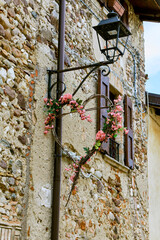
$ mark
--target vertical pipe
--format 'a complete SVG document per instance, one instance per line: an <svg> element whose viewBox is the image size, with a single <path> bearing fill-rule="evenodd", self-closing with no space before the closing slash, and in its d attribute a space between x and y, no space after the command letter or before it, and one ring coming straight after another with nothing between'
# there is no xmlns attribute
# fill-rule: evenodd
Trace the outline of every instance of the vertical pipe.
<svg viewBox="0 0 160 240"><path fill-rule="evenodd" d="M62 151L60 146L56 143L55 142L55 147L54 168L53 188L52 209L52 217L51 240L58 240L59 238L59 226L60 206L60 193L61 173L61 169ZM59 29L58 50L58 67L57 65L58 70L62 70L64 67L64 52L65 32L65 0L60 0L59 3ZM63 80L63 73L58 73L57 76L57 99L59 99L61 95L63 86L62 84ZM62 141L62 119L60 118L61 119L56 119L56 129L57 137L58 135L60 141ZM62 111L59 113L62 114Z"/></svg>

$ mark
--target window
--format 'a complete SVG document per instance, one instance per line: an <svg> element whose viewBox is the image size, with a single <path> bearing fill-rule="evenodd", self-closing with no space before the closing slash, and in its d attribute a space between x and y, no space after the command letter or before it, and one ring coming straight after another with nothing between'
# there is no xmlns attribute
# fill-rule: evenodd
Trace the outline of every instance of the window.
<svg viewBox="0 0 160 240"><path fill-rule="evenodd" d="M101 94L106 96L112 101L118 96L118 92L117 94L116 91L109 83L109 77L105 76L104 77L102 73L99 69L98 78L98 94ZM102 143L101 148L101 152L102 152L109 155L118 161L119 161L119 145L114 139L110 139L107 143L105 142ZM107 110L109 109L105 108L104 109L102 108L108 105L105 99L103 98L99 98L98 101L97 121L97 128L98 130L102 129L105 121L105 119L108 115Z"/></svg>
<svg viewBox="0 0 160 240"><path fill-rule="evenodd" d="M125 165L133 169L134 164L133 161L134 156L133 139L133 130L132 111L133 113L131 99L126 95L124 99L124 122L125 126L129 131L130 132L126 135L125 133L124 142L124 161ZM103 71L99 70L98 75L98 94L101 94L106 96L109 97L112 103L114 99L118 97L119 93L110 83L109 85L109 79L107 76L103 76L102 72ZM110 139L106 144L104 141L101 147L101 152L109 155L116 160L119 161L119 152L120 144L115 141L115 139ZM107 104L105 99L101 98L98 98L97 122L97 130L103 129L103 125L108 113L106 108L104 108Z"/></svg>

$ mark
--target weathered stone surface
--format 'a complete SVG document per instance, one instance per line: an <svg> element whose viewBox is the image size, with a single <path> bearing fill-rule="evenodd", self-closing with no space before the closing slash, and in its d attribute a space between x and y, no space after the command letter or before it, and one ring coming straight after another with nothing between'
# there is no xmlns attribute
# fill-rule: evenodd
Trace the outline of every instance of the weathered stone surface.
<svg viewBox="0 0 160 240"><path fill-rule="evenodd" d="M121 201L118 199L112 198L114 199L112 199L115 205L118 206L120 205Z"/></svg>
<svg viewBox="0 0 160 240"><path fill-rule="evenodd" d="M8 14L12 17L14 18L15 16L15 12L13 8L8 8Z"/></svg>
<svg viewBox="0 0 160 240"><path fill-rule="evenodd" d="M8 19L9 18L7 18L2 14L0 14L0 24L5 28L3 29L11 28L11 25Z"/></svg>
<svg viewBox="0 0 160 240"><path fill-rule="evenodd" d="M0 6L4 6L5 5L5 1L4 0L0 0Z"/></svg>
<svg viewBox="0 0 160 240"><path fill-rule="evenodd" d="M98 193L102 193L103 187L102 183L101 182L97 180L97 191Z"/></svg>
<svg viewBox="0 0 160 240"><path fill-rule="evenodd" d="M28 5L28 2L25 0L21 0L27 8Z"/></svg>
<svg viewBox="0 0 160 240"><path fill-rule="evenodd" d="M119 213L120 212L120 208L116 207L114 207L114 211L115 213Z"/></svg>
<svg viewBox="0 0 160 240"><path fill-rule="evenodd" d="M110 220L114 221L115 219L115 217L113 213L111 212L109 212L108 216L109 220Z"/></svg>
<svg viewBox="0 0 160 240"><path fill-rule="evenodd" d="M10 29L8 29L5 31L5 35L6 39L11 40L11 36L12 37Z"/></svg>
<svg viewBox="0 0 160 240"><path fill-rule="evenodd" d="M8 180L9 185L13 185L11 186L15 185L15 178L11 177L9 177Z"/></svg>
<svg viewBox="0 0 160 240"><path fill-rule="evenodd" d="M6 85L5 88L4 92L5 92L6 95L8 95L10 101L12 101L15 97L15 91L10 88L10 87Z"/></svg>
<svg viewBox="0 0 160 240"><path fill-rule="evenodd" d="M0 23L0 34L1 36L5 36L5 32L4 28Z"/></svg>
<svg viewBox="0 0 160 240"><path fill-rule="evenodd" d="M24 97L21 93L18 93L17 99L18 97L18 103L20 107L24 110L25 110L26 104Z"/></svg>
<svg viewBox="0 0 160 240"><path fill-rule="evenodd" d="M18 140L23 144L26 145L27 142L27 138L24 136L18 136Z"/></svg>
<svg viewBox="0 0 160 240"><path fill-rule="evenodd" d="M32 11L31 13L34 18L36 19L38 15L37 14L35 11Z"/></svg>
<svg viewBox="0 0 160 240"><path fill-rule="evenodd" d="M70 67L71 65L71 64L70 60L67 54L65 52L64 57L64 62L66 66Z"/></svg>
<svg viewBox="0 0 160 240"><path fill-rule="evenodd" d="M11 2L11 0L5 0L5 2L9 5Z"/></svg>
<svg viewBox="0 0 160 240"><path fill-rule="evenodd" d="M2 49L1 51L1 55L7 58L9 54L6 50Z"/></svg>
<svg viewBox="0 0 160 240"><path fill-rule="evenodd" d="M12 35L14 36L19 35L20 31L18 28L14 28L12 31ZM15 51L14 49L13 51L14 56L16 54L17 55L17 53L14 53ZM19 56L18 57L22 56L21 55ZM20 54L20 53L19 52L19 54ZM17 57L17 56L16 56L16 57Z"/></svg>
<svg viewBox="0 0 160 240"><path fill-rule="evenodd" d="M9 43L8 45L7 43L3 41L2 44L2 48L8 52L12 51L11 50L10 45L9 47Z"/></svg>
<svg viewBox="0 0 160 240"><path fill-rule="evenodd" d="M7 77L11 79L15 79L15 75L14 70L15 69L11 68L9 69L8 69L7 73Z"/></svg>
<svg viewBox="0 0 160 240"><path fill-rule="evenodd" d="M21 116L21 111L17 109L15 110L14 111L14 116L18 117Z"/></svg>
<svg viewBox="0 0 160 240"><path fill-rule="evenodd" d="M17 62L16 58L14 56L10 55L9 54L8 60L10 60L12 62L16 64Z"/></svg>
<svg viewBox="0 0 160 240"><path fill-rule="evenodd" d="M7 167L7 163L5 161L1 160L0 163L0 167L4 169L8 168Z"/></svg>
<svg viewBox="0 0 160 240"><path fill-rule="evenodd" d="M20 0L13 0L13 2L16 6L20 4Z"/></svg>
<svg viewBox="0 0 160 240"><path fill-rule="evenodd" d="M21 51L14 47L12 48L12 52L14 56L14 57L19 58L21 57Z"/></svg>
<svg viewBox="0 0 160 240"><path fill-rule="evenodd" d="M0 76L5 82L7 74L7 73L5 69L4 68L0 68Z"/></svg>
<svg viewBox="0 0 160 240"><path fill-rule="evenodd" d="M52 32L48 30L44 29L42 30L41 31L41 37L46 40L50 42L52 42Z"/></svg>
<svg viewBox="0 0 160 240"><path fill-rule="evenodd" d="M27 129L29 129L30 125L29 122L25 121L24 122L24 127Z"/></svg>
<svg viewBox="0 0 160 240"><path fill-rule="evenodd" d="M34 1L33 0L29 0L29 5L33 10L34 8Z"/></svg>
<svg viewBox="0 0 160 240"><path fill-rule="evenodd" d="M120 223L120 219L118 215L115 216L115 220L119 225Z"/></svg>

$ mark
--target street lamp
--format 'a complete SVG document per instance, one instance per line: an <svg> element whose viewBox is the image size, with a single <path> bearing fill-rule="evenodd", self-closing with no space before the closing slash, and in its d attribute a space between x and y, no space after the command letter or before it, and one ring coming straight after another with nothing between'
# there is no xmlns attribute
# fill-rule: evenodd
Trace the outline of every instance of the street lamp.
<svg viewBox="0 0 160 240"><path fill-rule="evenodd" d="M71 68L56 70L47 70L49 75L48 82L48 98L51 98L51 91L53 87L56 83L51 86L51 75L57 73L61 73L79 70L81 69L92 68L87 75L86 75L72 95L74 96L92 72L94 71L101 66L107 66L108 68L108 72L104 71L103 72L103 73L106 77L110 72L109 64L112 64L118 60L119 56L123 56L124 54L128 39L129 35L131 35L130 31L128 29L122 22L118 17L116 13L112 11L107 15L108 19L100 21L98 25L93 27L94 29L97 33L98 42L101 53L103 53L106 57L107 61L89 64L90 65L80 66ZM101 38L106 41L105 42L105 46L103 48ZM120 41L120 38L123 38L123 42ZM65 90L61 93L62 94Z"/></svg>
<svg viewBox="0 0 160 240"><path fill-rule="evenodd" d="M101 53L102 53L106 56L107 60L111 62L112 63L118 60L119 56L123 56L124 54L128 39L129 35L131 35L130 31L128 29L118 17L117 13L116 13L112 11L107 15L108 19L100 21L100 23L96 26L93 27L97 34L98 42ZM101 37L104 41L105 40L106 43L104 47L102 47L103 43L102 44ZM123 46L120 42L120 38L123 38L124 44Z"/></svg>

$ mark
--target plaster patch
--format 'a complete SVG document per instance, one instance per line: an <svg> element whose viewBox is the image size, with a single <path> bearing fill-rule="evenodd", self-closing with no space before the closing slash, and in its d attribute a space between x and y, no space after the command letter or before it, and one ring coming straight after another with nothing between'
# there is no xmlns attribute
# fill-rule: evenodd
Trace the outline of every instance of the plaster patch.
<svg viewBox="0 0 160 240"><path fill-rule="evenodd" d="M46 206L44 207L50 208L51 206L51 188L50 184L46 184L44 187L43 185L39 192L38 197L39 195L40 200L39 202L41 206Z"/></svg>

